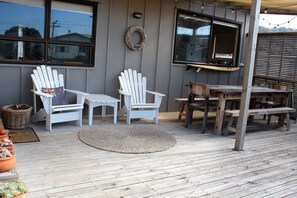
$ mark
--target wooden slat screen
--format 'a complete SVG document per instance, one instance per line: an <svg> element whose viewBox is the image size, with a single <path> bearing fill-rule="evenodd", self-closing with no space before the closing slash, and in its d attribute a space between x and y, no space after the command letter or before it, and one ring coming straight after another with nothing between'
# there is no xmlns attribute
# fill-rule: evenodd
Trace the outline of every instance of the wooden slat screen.
<svg viewBox="0 0 297 198"><path fill-rule="evenodd" d="M258 35L258 40L256 56L255 64L254 77L254 85L260 85L270 87L274 84L283 85L287 86L289 89L293 90L293 97L289 99L289 105L296 108L297 106L297 33L264 33ZM297 112L294 115L295 120L297 117Z"/></svg>

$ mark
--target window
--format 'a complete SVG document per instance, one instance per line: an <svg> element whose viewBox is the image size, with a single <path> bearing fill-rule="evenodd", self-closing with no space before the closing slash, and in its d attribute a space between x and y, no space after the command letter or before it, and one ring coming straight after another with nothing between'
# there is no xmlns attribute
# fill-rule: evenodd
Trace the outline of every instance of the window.
<svg viewBox="0 0 297 198"><path fill-rule="evenodd" d="M219 20L205 15L201 15L184 11L178 10L177 14L176 31L175 37L174 60L172 60L176 63L191 63L214 64L230 66L235 66L237 59L238 44L240 25L238 24Z"/></svg>
<svg viewBox="0 0 297 198"><path fill-rule="evenodd" d="M57 0L0 0L0 62L22 63L35 64L52 64L74 66L82 66L89 67L94 65L95 33L97 3L88 2L70 1L65 2Z"/></svg>

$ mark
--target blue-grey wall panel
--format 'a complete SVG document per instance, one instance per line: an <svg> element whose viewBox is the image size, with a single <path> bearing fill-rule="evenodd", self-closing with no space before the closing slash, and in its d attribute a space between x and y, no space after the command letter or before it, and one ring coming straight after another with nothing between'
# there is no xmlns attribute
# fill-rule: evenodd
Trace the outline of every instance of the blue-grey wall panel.
<svg viewBox="0 0 297 198"><path fill-rule="evenodd" d="M2 107L2 105L11 104L19 104L21 101L21 77L22 79L21 72L21 67L12 67L9 66L5 67L1 67L0 78L0 101Z"/></svg>
<svg viewBox="0 0 297 198"><path fill-rule="evenodd" d="M143 49L142 54L142 59L141 68L140 72L145 76L147 77L147 89L150 90L155 90L156 72L157 64L158 48L160 28L159 23L160 25L160 16L162 1L158 0L150 0L149 3L146 0L146 7L145 11L146 15L144 25L145 23L145 28L148 38L147 44L145 48Z"/></svg>
<svg viewBox="0 0 297 198"><path fill-rule="evenodd" d="M173 38L172 39L173 34L172 34L174 26L173 21L175 14L174 5L174 1L168 0L162 0L161 20L160 23L160 32L159 39L157 67L156 78L156 82L155 87L156 91L166 94L166 97L164 98L164 102L162 102L162 105L160 109L161 111L165 111L167 110L169 90L170 79L171 59L171 50L173 46L172 42Z"/></svg>

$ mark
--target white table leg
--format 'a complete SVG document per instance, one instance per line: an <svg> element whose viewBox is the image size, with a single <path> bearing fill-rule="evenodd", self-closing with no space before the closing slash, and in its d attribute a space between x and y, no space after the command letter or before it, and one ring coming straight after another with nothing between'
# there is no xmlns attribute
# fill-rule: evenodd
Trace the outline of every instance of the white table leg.
<svg viewBox="0 0 297 198"><path fill-rule="evenodd" d="M119 102L114 102L113 109L114 107L114 124L118 123L117 122L117 103Z"/></svg>
<svg viewBox="0 0 297 198"><path fill-rule="evenodd" d="M89 125L92 125L93 115L93 103L91 102L89 102L89 110L88 121Z"/></svg>
<svg viewBox="0 0 297 198"><path fill-rule="evenodd" d="M106 105L102 105L102 118L105 118L106 116Z"/></svg>

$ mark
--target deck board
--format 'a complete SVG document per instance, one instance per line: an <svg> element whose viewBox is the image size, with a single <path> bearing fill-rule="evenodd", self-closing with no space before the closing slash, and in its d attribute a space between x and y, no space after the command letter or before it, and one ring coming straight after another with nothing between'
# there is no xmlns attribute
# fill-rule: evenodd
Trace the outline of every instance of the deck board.
<svg viewBox="0 0 297 198"><path fill-rule="evenodd" d="M24 180L30 190L28 197L38 198L49 197L57 198L62 197L100 197L126 197L170 198L177 197L286 197L297 197L297 124L292 124L290 131L285 131L285 127L281 128L273 127L274 123L265 130L247 132L244 150L239 152L232 150L235 142L234 135L222 136L214 136L209 131L205 134L199 134L202 123L201 119L193 121L193 125L186 129L183 122L177 120L177 111L173 117L170 113L161 114L158 128L174 135L177 141L176 145L167 151L148 154L122 154L99 150L88 146L78 140L78 131L88 127L86 118L82 128L77 127L70 123L54 125L52 132L45 131L44 122L32 126L39 136L40 142L21 144L15 144L15 150L17 154L17 170L20 179ZM94 120L94 126L104 124L109 125L113 119ZM119 120L118 124L125 124L125 120ZM214 126L210 123L208 129Z"/></svg>

